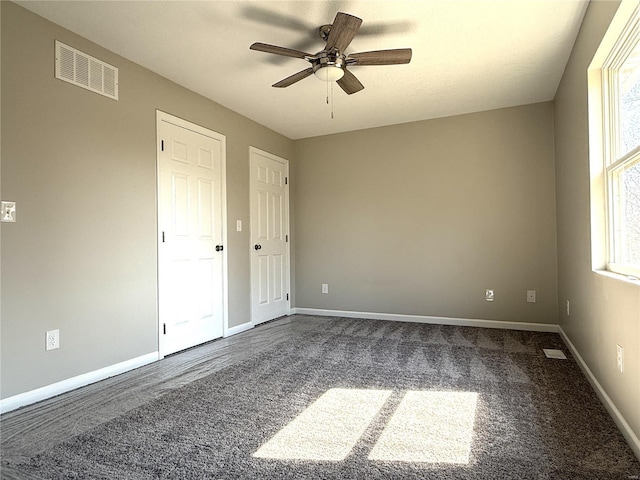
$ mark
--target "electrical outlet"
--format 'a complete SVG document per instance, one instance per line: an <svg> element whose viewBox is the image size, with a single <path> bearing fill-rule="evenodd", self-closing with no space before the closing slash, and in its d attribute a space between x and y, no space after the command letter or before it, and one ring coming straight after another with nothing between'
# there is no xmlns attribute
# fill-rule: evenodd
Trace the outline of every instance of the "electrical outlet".
<svg viewBox="0 0 640 480"><path fill-rule="evenodd" d="M493 302L495 297L493 289L486 289L485 293L485 297L486 301Z"/></svg>
<svg viewBox="0 0 640 480"><path fill-rule="evenodd" d="M60 348L59 329L54 330L46 332L46 351Z"/></svg>
<svg viewBox="0 0 640 480"><path fill-rule="evenodd" d="M322 284L321 287L321 293L324 294L328 294L328 284Z"/></svg>
<svg viewBox="0 0 640 480"><path fill-rule="evenodd" d="M0 211L0 218L2 222L16 222L16 202L10 201L2 201Z"/></svg>
<svg viewBox="0 0 640 480"><path fill-rule="evenodd" d="M618 344L617 347L617 368L620 373L624 373L624 350L622 346Z"/></svg>
<svg viewBox="0 0 640 480"><path fill-rule="evenodd" d="M536 291L534 290L528 290L527 293L526 301L529 303L536 303Z"/></svg>
<svg viewBox="0 0 640 480"><path fill-rule="evenodd" d="M570 316L570 301L568 300L566 300L566 312L567 316Z"/></svg>

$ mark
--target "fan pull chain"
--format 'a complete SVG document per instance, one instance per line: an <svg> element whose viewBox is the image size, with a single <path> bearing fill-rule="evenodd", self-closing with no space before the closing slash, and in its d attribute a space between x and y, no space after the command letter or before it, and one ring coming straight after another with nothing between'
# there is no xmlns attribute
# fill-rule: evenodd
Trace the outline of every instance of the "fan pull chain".
<svg viewBox="0 0 640 480"><path fill-rule="evenodd" d="M334 117L334 108L333 87L333 83L335 82L331 82L331 118L333 121Z"/></svg>
<svg viewBox="0 0 640 480"><path fill-rule="evenodd" d="M334 111L333 107L334 103L333 90L333 86L334 82L327 81L326 103L330 106L330 112L331 118L333 121L334 117ZM328 85L331 84L331 86Z"/></svg>
<svg viewBox="0 0 640 480"><path fill-rule="evenodd" d="M327 81L326 84L327 89L326 96L326 102L328 106L329 104L329 83L331 83Z"/></svg>

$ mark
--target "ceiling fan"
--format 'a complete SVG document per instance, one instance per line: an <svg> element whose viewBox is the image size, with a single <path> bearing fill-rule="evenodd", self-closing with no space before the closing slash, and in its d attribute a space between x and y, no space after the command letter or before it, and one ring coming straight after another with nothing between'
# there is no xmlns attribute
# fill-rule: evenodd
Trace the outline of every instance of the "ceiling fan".
<svg viewBox="0 0 640 480"><path fill-rule="evenodd" d="M412 54L411 48L382 50L347 54L345 51L359 30L362 19L342 12L338 12L332 24L324 25L319 28L320 37L326 42L325 48L319 52L312 54L293 49L257 42L251 45L249 49L279 55L303 59L309 62L311 66L274 84L273 87L282 88L287 87L313 74L322 80L327 82L334 81L349 95L364 89L362 83L346 68L352 66L405 64L410 62Z"/></svg>

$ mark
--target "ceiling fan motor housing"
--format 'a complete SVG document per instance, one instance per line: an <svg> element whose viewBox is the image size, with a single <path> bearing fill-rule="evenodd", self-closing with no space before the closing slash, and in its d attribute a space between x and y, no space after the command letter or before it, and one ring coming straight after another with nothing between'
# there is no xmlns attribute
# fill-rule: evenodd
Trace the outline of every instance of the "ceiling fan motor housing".
<svg viewBox="0 0 640 480"><path fill-rule="evenodd" d="M319 77L325 80L324 75L320 76L317 72L321 69L332 67L331 70L338 73L334 73L334 77L340 74L337 69L343 70L346 64L346 56L336 50L332 52L322 51L315 55L315 57L312 61L313 72ZM342 77L341 74L336 80Z"/></svg>

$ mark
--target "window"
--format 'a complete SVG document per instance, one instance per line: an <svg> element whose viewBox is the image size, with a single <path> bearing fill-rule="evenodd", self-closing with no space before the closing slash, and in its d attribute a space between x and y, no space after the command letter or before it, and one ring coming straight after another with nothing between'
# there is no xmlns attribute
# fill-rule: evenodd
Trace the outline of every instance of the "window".
<svg viewBox="0 0 640 480"><path fill-rule="evenodd" d="M606 267L613 272L640 277L640 5L636 3L635 9L609 52L601 67L601 122L602 127L601 158L604 162L602 170L604 191L606 242Z"/></svg>

